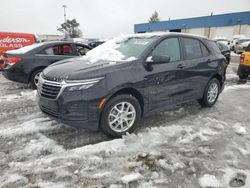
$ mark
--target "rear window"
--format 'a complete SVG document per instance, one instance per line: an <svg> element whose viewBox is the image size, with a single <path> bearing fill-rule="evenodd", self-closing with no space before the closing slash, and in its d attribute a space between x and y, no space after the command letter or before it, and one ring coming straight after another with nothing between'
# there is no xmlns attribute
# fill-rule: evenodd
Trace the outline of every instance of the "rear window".
<svg viewBox="0 0 250 188"><path fill-rule="evenodd" d="M199 40L195 39L187 38L183 38L184 52L187 60L188 59L193 59L202 57L202 53L200 44Z"/></svg>
<svg viewBox="0 0 250 188"><path fill-rule="evenodd" d="M230 49L224 44L220 42L217 42L217 46L219 47L220 51L226 51Z"/></svg>
<svg viewBox="0 0 250 188"><path fill-rule="evenodd" d="M221 54L221 52L215 41L207 40L206 41L209 45L211 48L211 50L212 48L214 52L218 54Z"/></svg>
<svg viewBox="0 0 250 188"><path fill-rule="evenodd" d="M246 49L247 52L250 52L250 43Z"/></svg>

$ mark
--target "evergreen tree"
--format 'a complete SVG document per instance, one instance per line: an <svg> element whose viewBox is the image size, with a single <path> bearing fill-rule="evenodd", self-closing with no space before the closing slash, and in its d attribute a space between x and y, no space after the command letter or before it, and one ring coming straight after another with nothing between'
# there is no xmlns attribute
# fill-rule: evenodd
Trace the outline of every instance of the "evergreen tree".
<svg viewBox="0 0 250 188"><path fill-rule="evenodd" d="M82 33L80 29L78 28L80 24L75 20L77 19L71 19L73 20L68 20L64 23L62 23L60 28L58 28L58 32L59 31L65 34L65 38L78 38L82 36Z"/></svg>
<svg viewBox="0 0 250 188"><path fill-rule="evenodd" d="M154 12L150 18L149 21L149 23L155 23L160 21L159 15L157 11L154 11Z"/></svg>

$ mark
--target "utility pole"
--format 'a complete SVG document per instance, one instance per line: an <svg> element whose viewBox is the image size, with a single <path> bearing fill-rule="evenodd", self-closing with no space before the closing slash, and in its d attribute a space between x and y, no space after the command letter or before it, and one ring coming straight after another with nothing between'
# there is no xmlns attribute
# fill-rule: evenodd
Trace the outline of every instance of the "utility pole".
<svg viewBox="0 0 250 188"><path fill-rule="evenodd" d="M62 6L64 10L64 23L66 23L66 10L67 6L65 5ZM66 38L67 38L67 34L66 30L64 31L65 37Z"/></svg>
<svg viewBox="0 0 250 188"><path fill-rule="evenodd" d="M66 23L66 10L67 6L65 5L62 6L64 10L64 23Z"/></svg>

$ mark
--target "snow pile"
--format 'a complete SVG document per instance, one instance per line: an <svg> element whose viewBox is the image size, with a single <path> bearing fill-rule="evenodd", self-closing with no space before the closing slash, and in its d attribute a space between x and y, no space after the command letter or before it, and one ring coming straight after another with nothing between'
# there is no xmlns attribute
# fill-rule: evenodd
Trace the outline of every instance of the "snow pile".
<svg viewBox="0 0 250 188"><path fill-rule="evenodd" d="M232 85L226 86L228 85L225 86L224 91L233 90L239 90L246 89L250 89L250 84L240 84L238 85Z"/></svg>
<svg viewBox="0 0 250 188"><path fill-rule="evenodd" d="M121 178L121 181L125 184L127 184L133 181L134 181L138 180L142 178L142 175L139 173L133 173L126 175Z"/></svg>
<svg viewBox="0 0 250 188"><path fill-rule="evenodd" d="M233 128L234 128L234 129L236 133L236 134L241 135L246 135L247 133L246 128L239 125L241 124L237 123L236 123Z"/></svg>
<svg viewBox="0 0 250 188"><path fill-rule="evenodd" d="M33 120L27 121L21 124L13 126L0 130L0 136L5 138L10 137L24 135L35 133L45 130L52 130L58 128L59 124L58 126L51 126L54 125L54 122L50 120L50 119L46 117L47 118L37 118Z"/></svg>
<svg viewBox="0 0 250 188"><path fill-rule="evenodd" d="M222 185L220 181L213 175L206 174L200 178L199 179L199 183L201 187L202 188L222 188Z"/></svg>
<svg viewBox="0 0 250 188"><path fill-rule="evenodd" d="M127 38L123 36L116 38L109 41L103 44L88 52L86 56L84 57L83 58L87 60L87 61L91 63L95 63L101 60L118 61L123 59L124 57L124 55L120 52L116 50L120 45L119 43L120 43L126 40Z"/></svg>
<svg viewBox="0 0 250 188"><path fill-rule="evenodd" d="M37 91L35 90L31 91L27 90L29 91L23 91L18 94L14 94L6 95L0 97L0 103L3 102L9 102L14 100L16 101L22 99L31 100L35 100L35 95L36 97Z"/></svg>

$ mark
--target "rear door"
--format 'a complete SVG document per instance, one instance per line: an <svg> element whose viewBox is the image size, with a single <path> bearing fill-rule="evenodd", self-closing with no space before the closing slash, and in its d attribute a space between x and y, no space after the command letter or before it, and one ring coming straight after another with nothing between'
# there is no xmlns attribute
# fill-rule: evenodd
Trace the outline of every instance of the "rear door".
<svg viewBox="0 0 250 188"><path fill-rule="evenodd" d="M183 66L179 69L181 77L182 77L183 81L183 86L185 90L184 100L197 99L202 97L204 89L209 78L211 73L209 68L208 65L212 60L210 56L210 53L208 49L201 40L194 38L182 37L181 40L184 57L184 59Z"/></svg>

